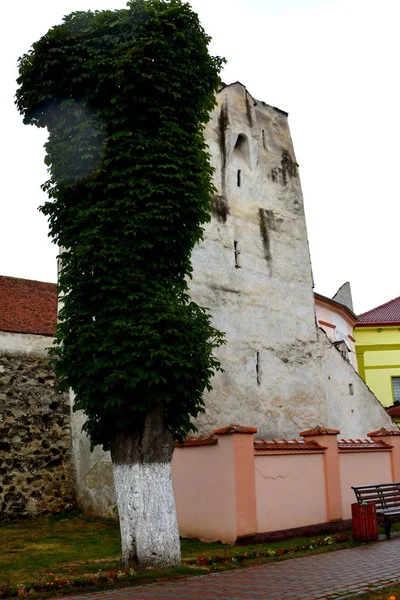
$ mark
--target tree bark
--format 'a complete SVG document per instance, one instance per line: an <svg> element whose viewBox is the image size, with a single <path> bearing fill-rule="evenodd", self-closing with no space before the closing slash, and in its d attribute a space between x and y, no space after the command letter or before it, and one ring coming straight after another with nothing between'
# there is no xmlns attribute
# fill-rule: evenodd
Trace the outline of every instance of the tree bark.
<svg viewBox="0 0 400 600"><path fill-rule="evenodd" d="M164 423L162 405L152 411L145 419L142 432L136 435L118 434L111 444L111 452L121 533L123 563L128 567L138 563L148 566L171 566L180 564L181 560L179 535L171 475L171 462L174 445L173 436Z"/></svg>

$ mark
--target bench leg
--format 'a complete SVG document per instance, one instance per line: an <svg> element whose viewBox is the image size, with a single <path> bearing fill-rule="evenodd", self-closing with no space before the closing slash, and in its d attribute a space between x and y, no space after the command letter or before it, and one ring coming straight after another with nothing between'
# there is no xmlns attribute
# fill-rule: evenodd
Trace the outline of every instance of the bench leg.
<svg viewBox="0 0 400 600"><path fill-rule="evenodd" d="M391 539L390 531L391 527L391 521L390 519L385 517L384 520L385 536L386 534L387 539Z"/></svg>

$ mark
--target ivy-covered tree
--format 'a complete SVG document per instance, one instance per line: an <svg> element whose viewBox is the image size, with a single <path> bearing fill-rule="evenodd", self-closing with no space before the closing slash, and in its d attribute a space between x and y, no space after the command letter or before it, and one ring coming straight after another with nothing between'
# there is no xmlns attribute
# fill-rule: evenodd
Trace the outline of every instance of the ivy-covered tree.
<svg viewBox="0 0 400 600"><path fill-rule="evenodd" d="M189 5L179 0L132 0L124 10L72 13L34 44L20 60L16 104L26 123L49 129L45 150L50 179L42 186L50 198L41 209L48 217L52 239L60 246L62 263L58 286L63 299L53 358L63 387L75 390L74 410L82 409L88 417L84 426L93 446L99 444L111 451L121 527L124 564L168 565L180 563L180 549L170 470L174 439L181 439L192 427L192 419L204 410L203 393L220 364L213 352L223 341L221 333L214 328L205 309L191 301L188 292L192 248L202 237L204 224L210 217L212 174L203 133L209 112L214 107L222 59L208 55L209 39Z"/></svg>

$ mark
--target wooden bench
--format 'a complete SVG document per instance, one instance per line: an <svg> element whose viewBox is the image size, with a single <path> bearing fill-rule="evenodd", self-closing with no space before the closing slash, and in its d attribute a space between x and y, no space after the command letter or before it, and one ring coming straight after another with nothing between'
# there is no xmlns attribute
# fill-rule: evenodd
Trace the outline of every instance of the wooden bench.
<svg viewBox="0 0 400 600"><path fill-rule="evenodd" d="M375 504L378 518L383 518L386 537L390 540L390 533L391 523L400 513L400 482L380 484L358 486L352 486L359 504Z"/></svg>

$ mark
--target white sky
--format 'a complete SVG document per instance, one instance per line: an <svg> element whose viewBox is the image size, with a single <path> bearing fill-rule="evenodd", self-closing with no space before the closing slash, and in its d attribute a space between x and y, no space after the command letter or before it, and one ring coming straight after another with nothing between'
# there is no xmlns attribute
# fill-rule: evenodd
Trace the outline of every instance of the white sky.
<svg viewBox="0 0 400 600"><path fill-rule="evenodd" d="M225 56L228 61L221 78L227 83L240 80L254 97L287 111L302 182L316 291L331 297L345 280L351 281L355 311L360 313L400 295L400 286L397 282L398 232L400 216L399 192L395 182L399 159L400 119L399 61L400 39L398 28L400 13L400 0L243 0L190 0L206 30L213 38L211 53ZM7 3L3 9L0 61L1 72L0 113L2 120L1 198L0 207L0 274L56 282L56 249L47 237L47 222L36 208L46 200L39 187L47 178L43 146L46 132L24 125L13 104L17 72L17 58L64 15L76 10L124 8L126 0L21 0Z"/></svg>

